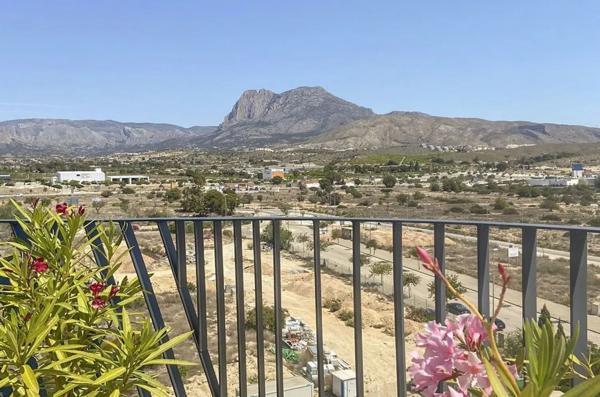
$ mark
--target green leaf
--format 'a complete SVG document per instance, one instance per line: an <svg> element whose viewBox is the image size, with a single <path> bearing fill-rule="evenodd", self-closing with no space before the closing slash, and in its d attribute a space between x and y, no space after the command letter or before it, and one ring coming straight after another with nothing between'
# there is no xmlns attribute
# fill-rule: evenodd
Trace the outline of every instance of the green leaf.
<svg viewBox="0 0 600 397"><path fill-rule="evenodd" d="M23 371L22 376L23 381L28 390L33 391L31 392L39 393L39 385L35 375L31 367L27 364L26 363L23 367Z"/></svg>
<svg viewBox="0 0 600 397"><path fill-rule="evenodd" d="M114 390L109 396L110 397L119 397L120 395L120 390L118 389Z"/></svg>
<svg viewBox="0 0 600 397"><path fill-rule="evenodd" d="M511 397L506 390L504 386L501 382L496 373L495 368L491 364L486 357L482 357L483 362L486 369L486 372L492 388L497 397Z"/></svg>
<svg viewBox="0 0 600 397"><path fill-rule="evenodd" d="M561 397L595 397L600 395L600 375L579 384L567 392Z"/></svg>
<svg viewBox="0 0 600 397"><path fill-rule="evenodd" d="M161 355L166 351L179 344L190 337L193 332L189 332L177 336L164 343L159 346L144 360L143 365L146 365L146 362L150 361Z"/></svg>
<svg viewBox="0 0 600 397"><path fill-rule="evenodd" d="M124 367L118 367L104 374L98 378L92 383L95 385L101 385L117 378L126 372L126 368Z"/></svg>

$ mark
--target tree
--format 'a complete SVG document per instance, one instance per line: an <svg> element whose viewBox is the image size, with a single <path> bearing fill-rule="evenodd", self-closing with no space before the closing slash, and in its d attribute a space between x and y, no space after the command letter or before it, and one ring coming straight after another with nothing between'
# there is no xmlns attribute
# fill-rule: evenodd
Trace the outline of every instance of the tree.
<svg viewBox="0 0 600 397"><path fill-rule="evenodd" d="M392 188L396 185L397 179L392 175L389 174L384 176L382 181L385 187L388 188Z"/></svg>
<svg viewBox="0 0 600 397"><path fill-rule="evenodd" d="M166 201L170 203L174 202L181 199L182 195L181 190L177 188L171 188L173 189L168 189L164 194L163 196Z"/></svg>
<svg viewBox="0 0 600 397"><path fill-rule="evenodd" d="M201 187L197 186L193 186L184 189L182 195L180 191L182 211L198 214L204 214L205 210L203 196L203 191ZM174 192L172 196L175 196ZM180 189L175 189L178 191Z"/></svg>
<svg viewBox="0 0 600 397"><path fill-rule="evenodd" d="M412 287L417 286L420 282L421 278L417 274L410 272L404 272L403 277L403 287L408 287L409 291L408 297L409 295L409 298L411 294L410 292Z"/></svg>
<svg viewBox="0 0 600 397"><path fill-rule="evenodd" d="M383 288L383 276L391 274L393 268L391 263L387 261L379 261L381 262L376 262L370 265L370 276L378 275L381 279L381 284Z"/></svg>
<svg viewBox="0 0 600 397"><path fill-rule="evenodd" d="M369 265L368 264L370 263L370 259L368 255L364 254L360 254L359 260L361 268L363 266ZM349 262L353 263L354 259L353 255L349 258Z"/></svg>
<svg viewBox="0 0 600 397"><path fill-rule="evenodd" d="M430 183L430 190L433 192L439 192L441 190L441 186L440 186L439 182L435 181Z"/></svg>
<svg viewBox="0 0 600 397"><path fill-rule="evenodd" d="M409 202L410 198L410 197L408 194L402 193L396 196L396 198L397 200L400 205L405 205Z"/></svg>
<svg viewBox="0 0 600 397"><path fill-rule="evenodd" d="M260 202L264 201L263 200L263 196L262 194L258 194L256 197L256 199Z"/></svg>
<svg viewBox="0 0 600 397"><path fill-rule="evenodd" d="M378 247L378 243L377 240L373 239L371 239L366 242L366 248L373 251L373 254Z"/></svg>
<svg viewBox="0 0 600 397"><path fill-rule="evenodd" d="M222 193L224 194L226 211L225 215L232 215L237 207L239 206L240 202L239 196L237 195L233 189L227 189Z"/></svg>
<svg viewBox="0 0 600 397"><path fill-rule="evenodd" d="M229 209L227 203L225 195L217 190L211 189L204 194L202 198L202 203L205 215L212 213L220 215L226 215Z"/></svg>
<svg viewBox="0 0 600 397"><path fill-rule="evenodd" d="M342 233L341 229L337 228L335 229L333 229L331 233L331 238L334 239L338 240L342 237Z"/></svg>
<svg viewBox="0 0 600 397"><path fill-rule="evenodd" d="M446 276L451 285L459 294L463 294L467 292L467 289L462 284L456 274L452 274ZM435 297L435 284L432 280L428 286L429 297ZM449 290L447 290L447 299L451 300L458 298Z"/></svg>
<svg viewBox="0 0 600 397"><path fill-rule="evenodd" d="M304 233L300 235L296 238L297 243L298 242L301 243L303 251L304 252L307 246L311 240L308 236L308 235Z"/></svg>
<svg viewBox="0 0 600 397"><path fill-rule="evenodd" d="M97 215L100 211L102 207L103 208L105 206L106 202L100 199L96 199L92 201L92 206L95 210Z"/></svg>
<svg viewBox="0 0 600 397"><path fill-rule="evenodd" d="M281 176L277 175L271 179L271 183L275 185L279 185L283 183L284 179Z"/></svg>
<svg viewBox="0 0 600 397"><path fill-rule="evenodd" d="M319 184L321 189L326 192L329 192L333 190L333 184L332 180L325 178L319 180Z"/></svg>
<svg viewBox="0 0 600 397"><path fill-rule="evenodd" d="M280 244L280 248L284 250L288 250L291 248L291 244L294 240L293 233L288 229L280 226L280 238L279 240ZM265 242L272 246L273 246L273 224L269 223L266 227L261 234L261 241Z"/></svg>

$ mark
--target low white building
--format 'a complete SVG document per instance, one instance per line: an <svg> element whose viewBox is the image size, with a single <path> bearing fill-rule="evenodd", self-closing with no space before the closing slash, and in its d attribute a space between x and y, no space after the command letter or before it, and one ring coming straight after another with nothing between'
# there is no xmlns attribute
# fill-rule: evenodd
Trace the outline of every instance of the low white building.
<svg viewBox="0 0 600 397"><path fill-rule="evenodd" d="M106 181L106 176L104 172L100 168L96 168L92 171L58 171L53 179L53 182L62 183L74 181L78 182L97 183Z"/></svg>
<svg viewBox="0 0 600 397"><path fill-rule="evenodd" d="M576 185L580 183L580 179L574 178L546 177L548 178L533 178L528 180L528 185L534 187L532 186L541 187L561 187L572 186Z"/></svg>
<svg viewBox="0 0 600 397"><path fill-rule="evenodd" d="M109 176L110 181L113 182L130 184L134 184L140 182L149 182L149 177L144 175L115 175L113 176Z"/></svg>

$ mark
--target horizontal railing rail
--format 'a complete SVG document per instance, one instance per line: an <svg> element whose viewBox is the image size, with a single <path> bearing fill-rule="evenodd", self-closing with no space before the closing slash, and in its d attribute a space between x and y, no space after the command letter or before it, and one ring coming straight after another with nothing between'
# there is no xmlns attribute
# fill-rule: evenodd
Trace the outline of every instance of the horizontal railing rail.
<svg viewBox="0 0 600 397"><path fill-rule="evenodd" d="M538 315L536 280L539 230L560 231L568 232L570 330L572 335L579 332L575 353L581 355L586 354L588 349L587 296L588 237L600 233L600 228L563 225L512 223L486 221L394 218L354 218L309 215L305 216L259 216L97 219L87 221L86 231L92 243L94 257L99 267L105 264L105 251L99 239L93 239L97 223L112 221L120 226L137 276L143 288L144 300L151 320L155 328L163 328L165 323L138 240L136 224L149 223L155 225L160 235L176 287L189 327L193 332L193 341L212 396L227 397L228 387L225 288L225 261L223 249L223 230L225 223L233 229L233 266L235 277L235 302L238 355L238 394L243 397L248 396L245 309L252 306L256 312L257 386L259 396L266 396L265 344L263 330L263 268L261 249L262 225L272 225L272 253L274 320L276 330L282 330L282 269L280 236L283 222L310 222L312 235L317 375L316 387L319 396L325 396L324 351L322 301L321 225L325 222L343 222L351 228L352 272L351 276L354 323L354 363L357 396L365 395L364 356L370 353L363 350L361 258L361 228L375 222L389 225L391 229L394 332L396 363L396 388L398 396L406 396L407 388L405 354L403 279L404 255L402 235L405 225L428 225L432 227L434 256L438 261L442 272L446 272L446 227L454 225L470 226L476 228L477 288L477 305L482 314L490 316L490 229L521 229L522 303L522 320L536 319ZM206 252L204 231L208 224L212 230L216 286L217 352L216 361L210 354L207 321ZM254 303L249 305L245 302L244 280L244 263L242 243L244 224L249 227L245 237L252 239L247 250L252 250L254 281ZM275 332L275 375L277 396L284 395L283 337L280 332ZM193 224L191 229L195 262L196 300L195 305L187 283L187 224ZM437 278L434 283L435 295L435 319L441 323L446 317L446 291L443 283ZM178 366L166 367L176 397L186 396L184 382ZM15 220L0 220L0 224L9 224L16 238L24 240L28 238ZM164 353L165 358L174 358L173 350ZM140 390L140 395L148 394Z"/></svg>

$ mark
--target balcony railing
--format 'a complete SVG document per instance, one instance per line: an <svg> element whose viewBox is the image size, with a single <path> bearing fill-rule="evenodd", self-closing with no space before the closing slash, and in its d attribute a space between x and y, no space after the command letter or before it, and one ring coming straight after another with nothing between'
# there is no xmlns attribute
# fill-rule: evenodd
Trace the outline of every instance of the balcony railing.
<svg viewBox="0 0 600 397"><path fill-rule="evenodd" d="M363 340L361 294L361 226L374 223L390 225L392 234L393 296L397 396L406 396L407 388L405 351L403 284L403 253L402 240L403 226L417 224L432 228L434 253L443 272L446 268L445 257L445 235L447 225L476 227L477 262L477 304L482 314L490 316L490 228L521 229L522 273L522 319L536 319L538 314L536 277L537 269L537 238L539 230L552 230L567 233L569 241L569 271L570 333L579 332L575 353L584 355L588 348L587 265L587 242L590 235L600 233L600 228L557 225L440 220L313 217L298 217L219 217L197 218L141 218L116 220L120 226L136 273L144 290L144 299L154 328L162 328L165 324L136 235L136 224L143 223L155 224L160 235L189 327L194 333L193 341L212 395L224 397L227 393L225 285L223 243L223 224L233 224L233 233L238 359L238 392L240 396L247 396L246 339L242 227L249 226L252 244L255 288L253 307L262 309L263 301L262 268L268 265L261 263L261 231L264 224L272 224L274 237L272 241L275 329L281 330L283 326L280 234L282 222L309 222L312 229L314 292L318 378L316 388L319 396L325 396L324 355L321 272L321 222L342 222L351 224L352 236L352 290L354 317L354 368L356 375L356 390L358 397L365 394L363 359L370 351L363 351ZM209 351L207 323L207 294L205 270L205 245L204 228L210 224L213 231L216 295L218 357L214 361ZM262 310L256 310L257 379L259 396L265 396L265 353ZM186 230L187 224L192 224L195 255L196 303L193 299L187 285ZM284 396L283 343L281 332L276 332L275 341L276 395ZM446 317L446 293L444 285L435 279L435 319L441 323ZM175 395L179 397L187 395L178 366L168 366L167 370ZM99 266L105 265L104 248L98 238L93 243L94 258ZM0 221L10 225L16 237L27 238L15 221ZM93 238L97 221L89 221L86 226L89 238ZM174 358L174 351L167 351L164 358ZM149 395L141 390L139 395Z"/></svg>

